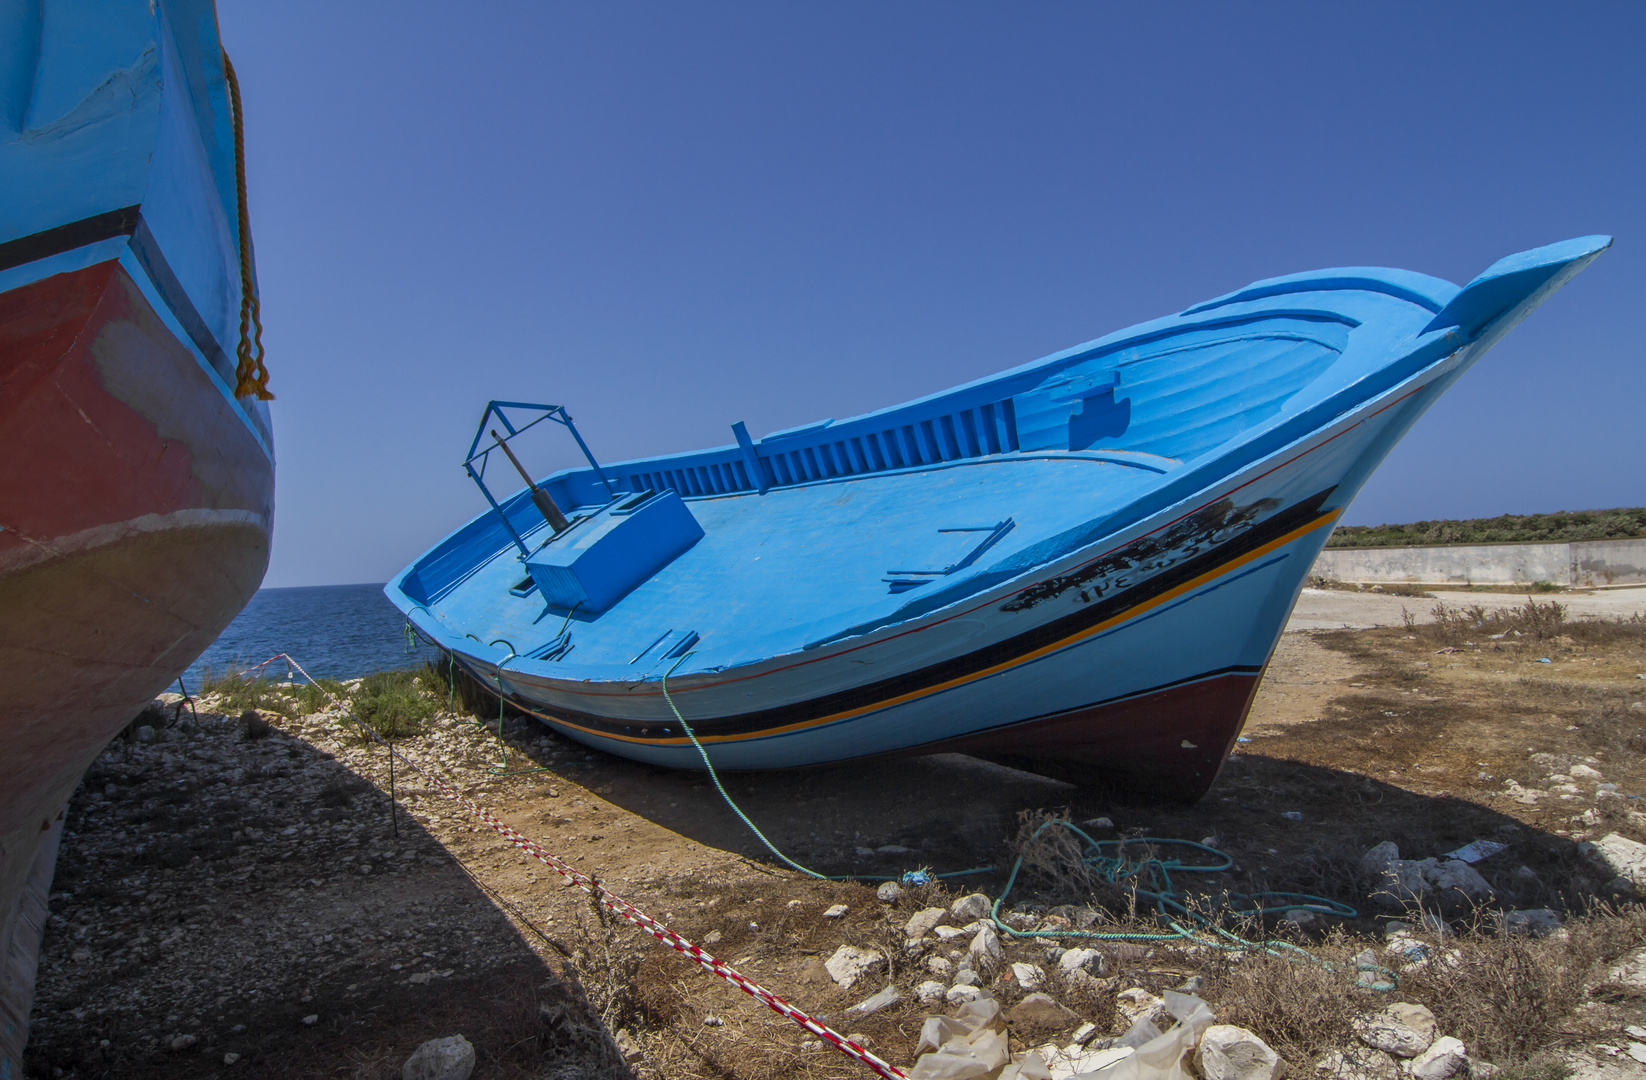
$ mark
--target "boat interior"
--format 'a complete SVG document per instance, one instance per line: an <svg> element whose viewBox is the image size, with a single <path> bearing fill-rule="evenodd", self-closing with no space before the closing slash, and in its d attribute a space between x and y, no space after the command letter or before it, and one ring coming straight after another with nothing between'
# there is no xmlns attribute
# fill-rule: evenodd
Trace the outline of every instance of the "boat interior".
<svg viewBox="0 0 1646 1080"><path fill-rule="evenodd" d="M467 635L477 656L510 656L509 669L567 679L632 682L655 678L690 651L684 671L712 671L783 655L925 614L1034 569L1185 499L1375 395L1444 353L1435 349L1391 365L1390 339L1413 340L1459 290L1452 284L1403 271L1335 271L1278 279L968 385L843 421L827 420L750 440L739 423L731 445L680 454L567 470L514 493L431 549L390 586L407 609L425 611L451 644ZM556 533L539 507L546 493L570 525ZM471 451L471 462L498 447L484 445L489 411Z"/></svg>

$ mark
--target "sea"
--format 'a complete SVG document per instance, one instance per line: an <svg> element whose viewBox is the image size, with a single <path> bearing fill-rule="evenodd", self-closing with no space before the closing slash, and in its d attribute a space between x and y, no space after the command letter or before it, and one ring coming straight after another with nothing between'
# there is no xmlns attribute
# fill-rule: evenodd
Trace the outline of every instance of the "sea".
<svg viewBox="0 0 1646 1080"><path fill-rule="evenodd" d="M260 589L235 619L182 677L190 692L197 689L204 674L247 669L284 652L312 675L346 679L377 671L416 667L439 654L421 641L407 642L404 616L384 596L381 583L349 585ZM283 660L268 667L271 677L284 678L287 668Z"/></svg>

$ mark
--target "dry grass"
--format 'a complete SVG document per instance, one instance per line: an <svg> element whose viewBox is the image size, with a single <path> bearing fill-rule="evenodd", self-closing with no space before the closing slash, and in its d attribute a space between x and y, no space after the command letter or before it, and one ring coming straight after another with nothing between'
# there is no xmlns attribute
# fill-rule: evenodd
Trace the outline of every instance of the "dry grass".
<svg viewBox="0 0 1646 1080"><path fill-rule="evenodd" d="M1384 1005L1387 996L1355 986L1352 975L1355 969L1353 958L1368 942L1336 934L1310 949L1316 962L1263 954L1219 954L1213 963L1204 994L1212 1004L1220 1022L1242 1026L1257 1033L1290 1063L1301 1064L1352 1042L1351 1024L1355 1018Z"/></svg>
<svg viewBox="0 0 1646 1080"><path fill-rule="evenodd" d="M1435 1013L1440 1031L1461 1039L1476 1058L1515 1069L1528 1079L1549 1070L1553 1052L1572 1042L1571 1015L1588 1000L1602 966L1646 941L1646 909L1604 910L1570 923L1563 933L1540 939L1500 933L1490 919L1456 936L1431 938L1429 960L1400 971L1398 991L1383 994L1353 985L1354 956L1369 946L1385 961L1380 942L1336 933L1310 948L1317 964L1273 956L1224 954L1214 967L1206 992L1222 1022L1250 1027L1292 1063L1306 1063L1353 1042L1352 1021L1396 999L1424 1004Z"/></svg>
<svg viewBox="0 0 1646 1080"><path fill-rule="evenodd" d="M1639 615L1616 619L1593 618L1570 620L1567 606L1555 601L1537 601L1528 596L1525 604L1509 608L1486 609L1483 605L1455 606L1438 601L1431 610L1431 622L1421 622L1408 611L1403 613L1407 633L1430 643L1452 647L1481 644L1506 639L1531 643L1556 642L1560 644L1593 646L1646 644L1646 620Z"/></svg>

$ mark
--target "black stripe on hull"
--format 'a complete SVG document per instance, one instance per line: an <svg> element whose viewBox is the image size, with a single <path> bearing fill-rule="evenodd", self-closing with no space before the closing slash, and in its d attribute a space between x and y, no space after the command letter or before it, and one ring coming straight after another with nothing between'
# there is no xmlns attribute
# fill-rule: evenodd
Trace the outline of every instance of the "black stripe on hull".
<svg viewBox="0 0 1646 1080"><path fill-rule="evenodd" d="M1147 579L1091 601L1081 609L1004 640L912 672L789 705L692 721L699 737L756 736L771 729L820 720L841 713L868 708L895 697L923 690L1013 661L1093 627L1261 547L1322 515L1322 506L1335 488L1329 488L1278 512L1209 547L1199 547L1214 535L1239 526L1273 504L1262 502L1238 509L1225 499L1168 528L1161 536L1142 537L1078 570L1032 587L1003 605L1004 610L1023 610L1022 597L1043 590L1037 603L1069 588L1095 589L1092 583L1106 567L1125 567L1190 548L1193 552ZM627 720L556 707L511 693L508 699L525 711L537 711L597 733L634 739L677 740L685 735L674 720Z"/></svg>
<svg viewBox="0 0 1646 1080"><path fill-rule="evenodd" d="M92 216L15 239L0 244L0 272L35 261L113 238L132 235L140 219L140 206L133 205Z"/></svg>

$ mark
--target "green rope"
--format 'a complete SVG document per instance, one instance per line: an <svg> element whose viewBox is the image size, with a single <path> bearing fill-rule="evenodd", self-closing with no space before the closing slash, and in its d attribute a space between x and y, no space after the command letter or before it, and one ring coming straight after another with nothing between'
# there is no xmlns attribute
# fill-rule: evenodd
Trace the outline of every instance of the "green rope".
<svg viewBox="0 0 1646 1080"><path fill-rule="evenodd" d="M701 758L720 796L738 817L773 855L792 868L810 877L821 880L836 880L805 867L791 859L778 849L740 808L725 790L704 748L674 702L668 690L667 679L694 652L685 652L664 675L662 681L662 693L667 703Z"/></svg>
<svg viewBox="0 0 1646 1080"><path fill-rule="evenodd" d="M767 849L789 866L816 879L835 881L861 880L900 881L907 883L924 884L932 880L953 878L992 872L996 869L991 866L934 874L924 869L899 875L823 875L798 864L777 849L727 793L704 748L672 699L667 686L667 679L693 653L687 652L662 677L662 690L665 700L699 754L717 790L724 801Z"/></svg>
<svg viewBox="0 0 1646 1080"><path fill-rule="evenodd" d="M448 713L455 713L455 654L448 650Z"/></svg>
<svg viewBox="0 0 1646 1080"><path fill-rule="evenodd" d="M496 737L504 759L498 766L488 766L486 770L488 775L496 777L516 776L551 771L546 765L519 769L509 769L507 759L509 747L503 737L503 728L506 701L502 678L503 665L518 655L515 651L513 645L505 639L495 639L492 644L501 642L510 646L511 655L496 665L496 678L499 706ZM475 724L485 730L485 722L476 717Z"/></svg>

